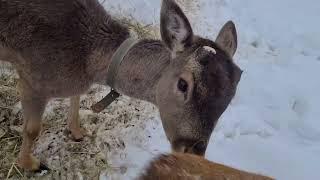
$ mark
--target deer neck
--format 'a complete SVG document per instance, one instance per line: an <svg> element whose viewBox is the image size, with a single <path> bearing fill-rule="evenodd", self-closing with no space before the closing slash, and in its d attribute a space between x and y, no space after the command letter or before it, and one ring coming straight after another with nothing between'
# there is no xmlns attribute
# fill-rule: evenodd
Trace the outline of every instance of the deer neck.
<svg viewBox="0 0 320 180"><path fill-rule="evenodd" d="M163 72L164 72L170 61L170 53L160 41L152 40L141 40L132 47L130 49L122 60L121 65L116 70L113 88L122 94L139 99L145 100L156 104L155 97L156 86ZM115 22L110 17L107 22L101 22L99 27L96 31L90 35L94 37L91 43L93 44L92 51L87 63L87 72L91 78L93 83L108 85L107 82L108 70L114 54L124 41L130 37L130 33L128 29L116 21Z"/></svg>
<svg viewBox="0 0 320 180"><path fill-rule="evenodd" d="M114 87L117 91L125 95L150 102L156 104L156 88L159 81L162 75L166 70L170 62L170 53L160 41L152 40L142 40L137 43L131 48L123 59L120 66L118 67L116 77L115 75Z"/></svg>
<svg viewBox="0 0 320 180"><path fill-rule="evenodd" d="M105 18L99 18L100 22L97 22L97 26L93 32L89 34L90 38L87 43L91 45L91 52L87 60L86 68L86 72L91 79L92 83L96 83L106 85L106 79L108 72L108 68L111 62L111 59L113 55L121 45L124 41L130 37L130 33L127 27L123 26L117 21L111 18L108 14Z"/></svg>

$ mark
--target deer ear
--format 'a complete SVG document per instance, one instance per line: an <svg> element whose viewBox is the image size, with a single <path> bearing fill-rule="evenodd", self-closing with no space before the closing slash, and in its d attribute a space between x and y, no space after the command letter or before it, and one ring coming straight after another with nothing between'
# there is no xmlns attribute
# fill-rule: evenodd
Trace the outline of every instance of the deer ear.
<svg viewBox="0 0 320 180"><path fill-rule="evenodd" d="M161 13L160 24L161 28L160 28L162 40L163 40L168 48L174 53L182 51L188 46L191 45L193 37L193 32L190 24L187 18L181 9L176 3L174 0L163 0L162 2Z"/></svg>
<svg viewBox="0 0 320 180"><path fill-rule="evenodd" d="M234 56L235 53L237 48L237 34L236 30L235 25L232 21L228 21L222 28L219 33L216 40L216 43L228 53L230 54L228 55Z"/></svg>

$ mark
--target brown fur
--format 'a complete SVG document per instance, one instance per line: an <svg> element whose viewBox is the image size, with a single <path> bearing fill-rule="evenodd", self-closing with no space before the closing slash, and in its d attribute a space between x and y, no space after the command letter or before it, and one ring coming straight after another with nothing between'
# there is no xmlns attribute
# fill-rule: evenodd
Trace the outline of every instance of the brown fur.
<svg viewBox="0 0 320 180"><path fill-rule="evenodd" d="M189 154L185 154L175 153L177 154L165 155L160 155L157 159L153 160L145 170L145 172L137 179L142 180L272 180L272 178L239 170L220 164L209 161L199 156Z"/></svg>
<svg viewBox="0 0 320 180"><path fill-rule="evenodd" d="M71 97L71 104L68 122L69 129L76 140L83 138L78 120L79 96L87 91L93 83L106 84L107 71L111 56L124 40L130 36L127 28L107 14L102 6L95 0L1 0L0 5L0 59L11 62L15 66L20 77L20 86L24 123L23 142L19 156L19 165L25 169L32 170L39 168L39 161L32 154L32 146L41 129L41 118L47 102L53 97ZM236 47L236 32L233 22L226 23L227 28L222 28L218 43L194 35L187 18L176 3L172 0L163 0L161 15L161 31L163 42L156 40L142 40L133 47L125 57L119 69L116 78L115 89L126 95L151 102L158 106L166 134L175 151L196 153L202 156L205 152L207 143L218 119L230 102L235 93L237 85L240 79L241 71L231 60ZM217 50L217 55L207 51L202 46L210 46Z"/></svg>

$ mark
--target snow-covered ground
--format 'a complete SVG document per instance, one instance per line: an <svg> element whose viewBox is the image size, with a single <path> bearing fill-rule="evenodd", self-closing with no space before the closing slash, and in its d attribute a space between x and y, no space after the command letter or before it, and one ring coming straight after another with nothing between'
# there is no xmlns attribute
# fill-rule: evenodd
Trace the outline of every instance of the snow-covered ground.
<svg viewBox="0 0 320 180"><path fill-rule="evenodd" d="M235 60L245 72L242 78L236 97L219 122L211 138L206 157L211 160L252 172L262 173L283 180L320 179L319 169L320 155L320 111L318 103L320 99L320 26L319 22L320 12L320 2L315 0L280 0L259 1L255 0L178 0L187 13L196 33L214 39L222 25L230 19L236 23L238 32L239 46ZM170 151L169 144L165 137L159 117L155 111L153 121L147 121L145 130L138 132L134 130L126 132L124 138L127 147L122 151L107 156L115 167L128 167L127 171L120 173L108 171L101 175L101 179L111 179L117 177L121 179L132 179L150 159L157 154ZM160 0L105 0L104 7L113 14L124 16L130 16L145 24L159 25ZM143 134L149 138L139 138L139 134ZM122 177L117 176L122 173Z"/></svg>

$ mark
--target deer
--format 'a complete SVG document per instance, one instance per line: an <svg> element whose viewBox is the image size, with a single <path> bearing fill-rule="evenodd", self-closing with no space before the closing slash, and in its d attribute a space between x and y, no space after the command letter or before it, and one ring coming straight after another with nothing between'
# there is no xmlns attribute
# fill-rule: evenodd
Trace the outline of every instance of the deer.
<svg viewBox="0 0 320 180"><path fill-rule="evenodd" d="M152 160L137 179L138 180L168 180L166 179L175 180L275 180L272 178L257 174L247 172L240 170L227 166L206 160L203 157L187 153L173 153L171 154L162 154Z"/></svg>
<svg viewBox="0 0 320 180"><path fill-rule="evenodd" d="M158 107L162 124L167 138L174 152L191 153L203 156L212 132L219 118L228 106L235 95L242 71L232 60L237 48L237 34L234 22L229 21L223 26L215 40L211 40L194 34L190 23L186 15L174 0L163 0L161 5L160 20L160 29L161 39L138 39L132 42L133 36L128 27L115 18L111 16L97 0L0 0L0 59L12 63L19 76L18 88L22 107L23 122L22 143L17 160L18 166L27 171L36 171L48 168L33 153L35 142L41 131L43 113L48 102L53 98L70 98L70 107L67 120L67 127L75 141L81 141L85 135L81 128L79 120L79 106L80 96L86 93L93 84L110 86L117 92L124 95L152 103Z"/></svg>

